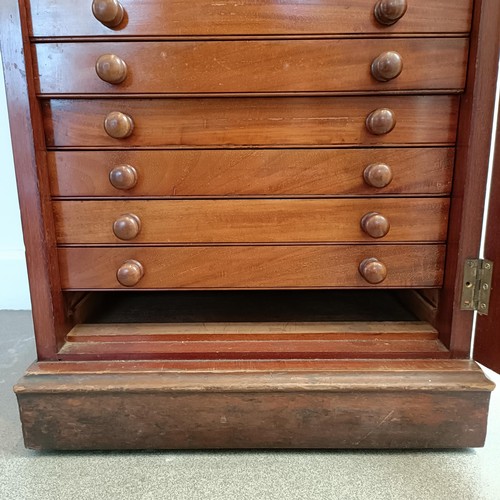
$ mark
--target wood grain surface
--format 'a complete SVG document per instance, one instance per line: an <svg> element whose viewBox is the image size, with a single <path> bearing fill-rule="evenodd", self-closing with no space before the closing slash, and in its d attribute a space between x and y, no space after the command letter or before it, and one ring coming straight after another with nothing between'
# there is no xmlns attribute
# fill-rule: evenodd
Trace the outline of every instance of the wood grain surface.
<svg viewBox="0 0 500 500"><path fill-rule="evenodd" d="M311 302L302 312L307 321L303 321L288 312L288 319L295 318L299 321L273 322L266 321L261 311L262 295L275 295L271 308L278 311L287 307L301 308L294 299L280 303L276 295L284 292L237 292L242 301L249 300L253 305L251 322L240 322L235 317L241 308L235 307L228 316L233 320L223 323L209 321L202 304L198 312L199 296L210 292L192 292L172 295L176 292L151 293L141 292L154 303L174 311L169 320L178 315L177 305L189 296L198 307L190 312L194 316L199 315L202 323L189 321L162 323L140 323L141 312L132 320L133 311L129 310L120 320L131 321L111 324L91 323L76 325L67 337L67 342L58 354L63 359L191 359L282 359L382 358L449 357L449 353L437 339L437 331L425 322L405 321L357 321L354 315L344 314L344 319L351 317L349 321L337 321L333 313L330 321L324 321L318 313L322 306L311 301L322 296L325 302L324 309L341 309L345 294L351 295L353 291L323 291L309 292L289 291L293 298L299 292L305 303ZM371 291L356 291L360 295L364 295L369 304L357 313L360 320L374 301L381 314L389 318L395 304L386 304ZM123 303L122 307L127 308L129 294L120 293L121 298L115 300ZM215 292L216 298L225 293L229 303L234 302L234 294L228 298L228 292ZM131 309L140 309L144 303L141 298ZM221 309L222 304L214 300L215 309ZM387 296L387 292L377 294Z"/></svg>
<svg viewBox="0 0 500 500"><path fill-rule="evenodd" d="M468 42L466 38L422 39L314 40L236 41L212 42L160 42L46 43L33 45L34 58L37 62L37 90L39 94L128 93L228 93L339 92L405 90L463 90L465 83ZM377 81L370 72L372 61L385 51L396 51L402 56L404 70L398 77L386 82ZM127 75L123 83L113 84L101 80L96 72L96 62L103 54L114 54L126 63Z"/></svg>
<svg viewBox="0 0 500 500"><path fill-rule="evenodd" d="M178 342L189 341L198 341L227 340L238 341L252 339L277 341L282 340L365 340L369 339L390 340L437 340L437 332L431 325L422 321L394 322L390 321L384 322L339 321L335 322L316 321L302 322L264 322L252 321L252 322L154 323L115 323L99 324L85 323L76 325L68 334L66 338L67 342L104 342L109 343L133 341L174 341Z"/></svg>
<svg viewBox="0 0 500 500"><path fill-rule="evenodd" d="M455 144L459 98L452 96L375 96L371 97L337 97L255 98L153 99L104 100L54 99L42 101L47 147L115 147L216 146L253 146L306 145L310 146L339 145L345 146L364 145L427 144ZM103 123L107 115L115 111L123 112L132 117L135 127L131 136L125 139L114 139L106 134ZM390 108L394 112L397 123L393 131L384 135L373 135L368 132L365 122L369 114L377 108Z"/></svg>
<svg viewBox="0 0 500 500"><path fill-rule="evenodd" d="M374 375L380 372L390 372L402 374L406 372L430 372L445 375L445 373L461 373L464 378L466 372L470 387L493 389L494 384L489 379L477 377L482 374L476 363L469 360L423 359L421 360L267 360L211 360L207 362L198 360L156 361L126 361L122 360L108 361L91 361L87 363L75 362L50 362L34 363L27 368L24 376L56 375L114 373L135 374L158 372L176 372L180 371L191 372L221 371L230 372L286 372L292 375L295 371L304 373L311 372L320 373L325 371L334 373L352 371L358 373L370 372ZM448 379L451 387L453 376ZM477 383L472 383L475 377Z"/></svg>
<svg viewBox="0 0 500 500"><path fill-rule="evenodd" d="M451 189L454 158L454 150L450 148L407 148L389 149L385 149L233 150L98 151L76 151L48 152L47 159L52 197L158 197L215 196L282 196L391 195L448 194ZM370 164L383 163L389 166L394 177L389 185L383 188L370 187L363 179L363 172ZM134 188L125 190L116 188L110 183L109 175L112 170L121 165L130 165L137 171L137 182Z"/></svg>
<svg viewBox="0 0 500 500"><path fill-rule="evenodd" d="M223 200L55 201L53 205L58 244L113 244L124 243L113 232L114 222L123 215L132 214L140 220L140 232L126 244L153 243L260 243L353 242L398 242L402 241L423 242L442 242L446 240L449 200L445 198L382 199L359 199L305 200ZM373 238L361 229L363 215L377 211L389 221L390 229L387 235L378 239Z"/></svg>
<svg viewBox="0 0 500 500"><path fill-rule="evenodd" d="M49 449L242 448L435 448L482 446L485 438L488 406L492 384L475 364L462 360L298 361L241 361L180 361L57 363L35 365L15 387L20 406L26 446L37 449Z"/></svg>
<svg viewBox="0 0 500 500"><path fill-rule="evenodd" d="M234 340L227 339L206 341L170 341L166 339L162 341L136 341L130 338L128 342L67 342L58 353L61 360L75 361L79 360L148 359L154 360L163 359L190 359L209 360L232 359L398 359L420 359L424 358L445 359L450 357L449 352L439 340L415 340L411 338L387 341L370 338L359 340L336 340L334 334L327 339L302 339L298 340L283 338L279 340L260 339Z"/></svg>
<svg viewBox="0 0 500 500"><path fill-rule="evenodd" d="M145 272L135 289L203 289L216 288L239 289L308 288L383 288L438 287L442 284L445 249L444 245L314 245L268 246L154 247L86 248L85 247L59 248L59 260L62 272L62 285L64 289L125 289L117 280L116 274L119 267L127 260L134 259L142 262ZM376 257L386 264L388 272L386 280L378 285L371 285L363 279L358 270L360 262L369 257Z"/></svg>
<svg viewBox="0 0 500 500"><path fill-rule="evenodd" d="M422 0L412 1L405 16L392 26L384 26L378 23L373 14L375 0L286 0L223 1L197 0L121 0L126 13L124 22L115 29L108 29L93 17L90 2L76 2L72 0L30 0L32 25L31 34L38 37L73 36L172 36L263 35L350 34L431 33L467 33L470 29L472 0Z"/></svg>

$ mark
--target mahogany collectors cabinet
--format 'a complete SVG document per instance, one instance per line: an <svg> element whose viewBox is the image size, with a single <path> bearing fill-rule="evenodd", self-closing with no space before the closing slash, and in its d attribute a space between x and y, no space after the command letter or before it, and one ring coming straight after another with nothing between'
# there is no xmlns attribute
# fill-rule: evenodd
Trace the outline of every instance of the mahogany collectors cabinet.
<svg viewBox="0 0 500 500"><path fill-rule="evenodd" d="M500 369L500 264L500 235L500 165L494 169L485 258L479 259L494 112L500 36L499 0L280 0L2 0L0 8L1 43L31 290L38 359L16 386L26 446L37 449L258 448L436 448L480 446L484 443L491 383L470 357L474 308L478 311L474 359Z"/></svg>

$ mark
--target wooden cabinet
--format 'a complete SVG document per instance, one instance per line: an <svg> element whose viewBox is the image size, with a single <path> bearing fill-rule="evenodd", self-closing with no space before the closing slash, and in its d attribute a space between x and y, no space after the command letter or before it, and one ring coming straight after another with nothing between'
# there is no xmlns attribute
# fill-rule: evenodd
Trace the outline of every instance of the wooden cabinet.
<svg viewBox="0 0 500 500"><path fill-rule="evenodd" d="M493 267L500 247L494 230L500 196L493 182L486 261L478 261L493 125L499 46L500 6L496 0L374 0L191 2L172 0L7 0L0 6L1 37L17 176L29 270L38 358L16 387L26 446L38 449L257 448L434 448L482 446L492 384L470 357L474 306L481 313L476 334L477 359L499 370L500 351L494 325L500 306L498 272Z"/></svg>

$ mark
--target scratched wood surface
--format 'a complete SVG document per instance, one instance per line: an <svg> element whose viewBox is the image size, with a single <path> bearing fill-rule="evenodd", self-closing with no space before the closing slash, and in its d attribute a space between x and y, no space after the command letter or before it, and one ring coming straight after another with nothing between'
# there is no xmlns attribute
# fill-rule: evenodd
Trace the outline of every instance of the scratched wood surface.
<svg viewBox="0 0 500 500"><path fill-rule="evenodd" d="M425 39L355 40L301 40L206 42L105 42L88 44L74 43L46 43L33 45L34 57L37 63L37 92L41 94L55 94L190 93L260 92L271 93L296 92L339 92L406 90L463 90L465 82L468 42L466 38ZM398 77L386 82L377 81L370 72L372 61L386 51L396 51L403 59L403 71ZM127 64L127 76L121 84L110 84L100 79L95 70L96 61L104 54L115 54Z"/></svg>
<svg viewBox="0 0 500 500"><path fill-rule="evenodd" d="M38 449L62 449L289 448L448 448L481 446L485 440L488 402L492 385L474 363L458 360L308 361L164 362L105 362L41 364L33 366L16 387L27 447Z"/></svg>
<svg viewBox="0 0 500 500"><path fill-rule="evenodd" d="M451 191L454 157L454 148L380 148L376 149L320 149L244 150L181 150L147 151L122 150L110 151L66 151L48 152L47 159L52 197L139 197L254 196L258 197L279 196L348 196L447 194ZM363 176L365 169L376 162L386 164L392 171L393 178L389 185L379 188L368 185ZM131 165L137 174L135 187L129 189L118 189L111 184L109 177L113 169L123 165Z"/></svg>
<svg viewBox="0 0 500 500"><path fill-rule="evenodd" d="M310 288L385 288L438 287L442 284L445 246L441 245L299 245L285 246L139 247L98 248L72 247L59 249L59 261L62 273L61 285L65 289L125 289L117 280L116 274L121 265L128 260L133 259L142 262L145 272L135 289L197 289L216 288L239 289ZM385 281L378 285L370 285L359 273L359 265L365 258L376 257L386 265L388 273Z"/></svg>
<svg viewBox="0 0 500 500"><path fill-rule="evenodd" d="M296 35L375 34L382 35L396 33L467 33L470 29L472 9L472 0L421 0L411 3L406 15L392 26L381 25L375 19L373 13L375 2L371 0L286 0L221 1L205 0L121 0L126 13L123 23L115 29L106 28L93 17L89 3L70 0L30 0L31 34L38 37L110 36L114 37L131 36L173 36L266 35Z"/></svg>
<svg viewBox="0 0 500 500"><path fill-rule="evenodd" d="M413 198L403 200L382 198L357 199L310 200L178 200L56 201L53 204L58 244L104 244L177 243L285 243L338 242L442 242L446 240L449 201L445 198ZM361 228L361 221L365 215L373 212L379 213L389 221L390 229L385 237L377 239L372 237ZM140 232L132 239L124 240L117 237L113 231L114 222L125 214L134 214L141 222Z"/></svg>
<svg viewBox="0 0 500 500"><path fill-rule="evenodd" d="M455 145L459 98L455 96L372 96L360 97L201 98L104 100L74 99L51 99L42 101L47 147L88 147L137 148L179 146L253 146L306 145L311 146L340 145L344 146L412 144ZM103 126L106 116L115 110L129 115L136 124L132 135L125 139L116 139L107 135ZM394 112L397 124L392 131L384 135L374 135L368 132L365 122L370 113L379 108L389 108Z"/></svg>

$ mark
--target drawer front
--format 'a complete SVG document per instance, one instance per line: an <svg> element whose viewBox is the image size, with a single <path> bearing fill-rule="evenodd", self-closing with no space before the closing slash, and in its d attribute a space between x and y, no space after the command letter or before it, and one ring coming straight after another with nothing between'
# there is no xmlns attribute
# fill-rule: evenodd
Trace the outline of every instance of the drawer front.
<svg viewBox="0 0 500 500"><path fill-rule="evenodd" d="M449 200L444 198L411 199L378 199L290 200L191 200L123 201L53 201L58 244L114 244L167 243L172 244L195 243L266 243L315 242L368 242L385 241L441 242L446 240ZM374 213L379 216L364 219L365 229L361 227L364 216Z"/></svg>
<svg viewBox="0 0 500 500"><path fill-rule="evenodd" d="M166 36L263 35L309 34L412 33L464 33L470 30L472 6L472 0L408 0L408 10L398 22L390 26L379 23L374 16L375 0L251 0L224 1L198 0L120 0L124 10L124 21L115 28L107 28L92 15L91 0L30 0L31 34L37 37L68 36L120 36L137 35Z"/></svg>
<svg viewBox="0 0 500 500"><path fill-rule="evenodd" d="M459 100L457 96L376 96L372 97L314 97L167 99L104 99L100 100L50 99L42 102L45 125L47 146L52 147L152 147L185 146L308 145L395 145L399 144L418 145L450 145L455 143ZM383 109L389 109L394 121L383 120L383 130L369 131L367 125L368 116ZM117 111L122 122L112 121L114 129L107 133L104 127L105 119ZM125 138L110 137L109 133L117 136L125 131L129 135Z"/></svg>
<svg viewBox="0 0 500 500"><path fill-rule="evenodd" d="M47 43L34 45L35 59L38 65L38 92L42 94L122 93L231 93L340 92L398 90L462 90L465 84L468 43L466 38L438 39L317 40L201 42ZM372 62L389 57L391 75L371 70ZM109 53L117 57L110 60Z"/></svg>
<svg viewBox="0 0 500 500"><path fill-rule="evenodd" d="M47 159L52 195L58 197L178 197L201 196L267 196L320 195L450 194L455 150L451 148L373 149L201 150L131 151L61 151L48 153Z"/></svg>
<svg viewBox="0 0 500 500"><path fill-rule="evenodd" d="M59 248L59 256L62 285L63 289L114 289L127 288L118 281L118 272L131 263L139 263L143 272L142 278L131 288L146 289L254 288L357 288L380 287L387 288L424 287L438 287L442 284L445 249L443 245L327 246L263 246L136 248ZM366 259L376 259L386 267L387 275L384 281L376 285L368 283L359 272L359 265Z"/></svg>

